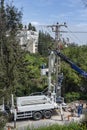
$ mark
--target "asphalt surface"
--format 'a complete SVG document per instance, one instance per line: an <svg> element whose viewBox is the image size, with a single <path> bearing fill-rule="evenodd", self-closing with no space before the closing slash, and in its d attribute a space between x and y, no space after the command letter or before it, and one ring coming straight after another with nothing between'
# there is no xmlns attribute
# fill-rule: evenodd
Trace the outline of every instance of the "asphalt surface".
<svg viewBox="0 0 87 130"><path fill-rule="evenodd" d="M51 119L42 119L37 121L31 120L33 119L28 119L24 120L16 121L16 129L14 129L14 130L18 129L16 130L27 130L25 129L29 127L31 129L29 130L33 130L33 128L36 128L45 126L49 126L55 124L61 124L59 125L68 124L71 122L80 122L80 119L81 121L84 117L84 114L83 114L79 117L77 117L77 113L76 112L76 116L72 117L69 118L69 121L68 119L68 115L72 115L71 114L70 112L64 112L63 115L63 120L61 119L61 115L58 113L56 113L53 117L52 115ZM11 129L14 128L14 122L10 122L6 124L5 130L8 130L8 127L9 125Z"/></svg>

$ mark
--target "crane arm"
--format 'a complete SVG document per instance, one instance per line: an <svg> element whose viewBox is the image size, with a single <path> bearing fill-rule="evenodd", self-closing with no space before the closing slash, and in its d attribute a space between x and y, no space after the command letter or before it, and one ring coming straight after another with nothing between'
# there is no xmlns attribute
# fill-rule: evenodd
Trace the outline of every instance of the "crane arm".
<svg viewBox="0 0 87 130"><path fill-rule="evenodd" d="M83 76L83 77L87 78L87 72L84 71L80 68L67 57L63 54L57 50L54 50L54 53L57 55L71 66L72 70L73 69Z"/></svg>

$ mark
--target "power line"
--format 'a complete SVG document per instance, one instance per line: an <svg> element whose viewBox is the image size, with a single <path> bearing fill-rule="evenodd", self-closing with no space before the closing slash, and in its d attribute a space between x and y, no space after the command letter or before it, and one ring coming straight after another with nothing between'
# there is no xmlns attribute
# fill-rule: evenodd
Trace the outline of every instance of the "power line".
<svg viewBox="0 0 87 130"><path fill-rule="evenodd" d="M71 32L73 34L73 38L74 36L79 42L83 42L78 38L79 37L74 34L75 33L87 33L87 32L83 32L77 31L78 32L74 31L76 32L71 31L69 28L67 28L70 34Z"/></svg>
<svg viewBox="0 0 87 130"><path fill-rule="evenodd" d="M59 31L62 33L87 33L85 30L85 32L77 31Z"/></svg>

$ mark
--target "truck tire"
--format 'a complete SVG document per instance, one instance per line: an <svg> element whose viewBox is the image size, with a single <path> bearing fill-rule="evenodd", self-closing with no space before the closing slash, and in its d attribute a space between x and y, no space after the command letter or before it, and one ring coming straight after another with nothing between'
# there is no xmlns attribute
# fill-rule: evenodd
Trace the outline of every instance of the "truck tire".
<svg viewBox="0 0 87 130"><path fill-rule="evenodd" d="M44 112L44 116L46 119L50 119L52 115L52 112L48 110Z"/></svg>
<svg viewBox="0 0 87 130"><path fill-rule="evenodd" d="M41 112L35 112L33 115L33 119L35 120L39 120L43 117L42 116Z"/></svg>

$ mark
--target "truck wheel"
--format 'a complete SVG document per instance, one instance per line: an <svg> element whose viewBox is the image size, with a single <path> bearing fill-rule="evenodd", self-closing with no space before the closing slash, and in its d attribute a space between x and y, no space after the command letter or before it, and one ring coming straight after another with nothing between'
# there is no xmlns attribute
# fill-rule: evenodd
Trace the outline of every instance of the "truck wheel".
<svg viewBox="0 0 87 130"><path fill-rule="evenodd" d="M52 115L51 111L46 111L44 112L44 116L46 119L50 119Z"/></svg>
<svg viewBox="0 0 87 130"><path fill-rule="evenodd" d="M33 119L35 120L39 120L43 117L42 116L41 112L35 112L33 115Z"/></svg>

